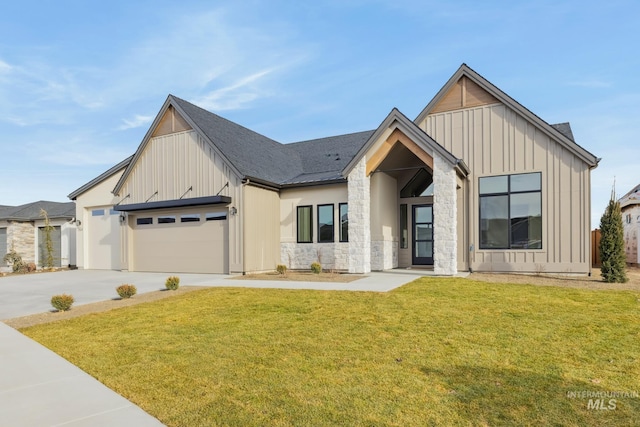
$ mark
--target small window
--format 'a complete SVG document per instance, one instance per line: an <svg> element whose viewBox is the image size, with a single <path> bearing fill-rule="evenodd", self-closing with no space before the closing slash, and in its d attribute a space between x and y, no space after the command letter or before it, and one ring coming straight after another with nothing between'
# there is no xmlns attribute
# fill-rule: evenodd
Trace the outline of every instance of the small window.
<svg viewBox="0 0 640 427"><path fill-rule="evenodd" d="M312 233L312 226L313 222L312 215L312 206L298 206L297 209L297 243L311 243L313 238Z"/></svg>
<svg viewBox="0 0 640 427"><path fill-rule="evenodd" d="M226 220L227 216L226 212L212 212L206 214L206 221L211 221Z"/></svg>
<svg viewBox="0 0 640 427"><path fill-rule="evenodd" d="M181 221L182 223L193 222L199 222L200 220L200 214L185 214L181 215Z"/></svg>
<svg viewBox="0 0 640 427"><path fill-rule="evenodd" d="M153 218L151 217L144 217L142 218L137 218L136 220L136 224L139 225L146 225L153 224Z"/></svg>
<svg viewBox="0 0 640 427"><path fill-rule="evenodd" d="M423 168L421 168L402 189L400 193L400 198L408 198L428 196L433 196L433 175Z"/></svg>
<svg viewBox="0 0 640 427"><path fill-rule="evenodd" d="M92 216L104 216L105 212L105 210L103 209L94 209L96 210L92 210Z"/></svg>
<svg viewBox="0 0 640 427"><path fill-rule="evenodd" d="M339 234L339 242L348 242L348 203L339 203L339 219L340 223Z"/></svg>
<svg viewBox="0 0 640 427"><path fill-rule="evenodd" d="M174 215L169 215L167 216L159 216L158 219L158 224L166 224L175 223L176 221L176 216Z"/></svg>
<svg viewBox="0 0 640 427"><path fill-rule="evenodd" d="M631 214L627 214L626 218L626 222L629 224L631 223L632 219L632 218Z"/></svg>
<svg viewBox="0 0 640 427"><path fill-rule="evenodd" d="M408 249L408 223L407 204L400 204L400 234L401 232L400 241L400 249Z"/></svg>
<svg viewBox="0 0 640 427"><path fill-rule="evenodd" d="M317 226L318 230L318 243L329 243L334 242L334 204L327 204L325 205L320 205L317 207L318 213L318 222Z"/></svg>

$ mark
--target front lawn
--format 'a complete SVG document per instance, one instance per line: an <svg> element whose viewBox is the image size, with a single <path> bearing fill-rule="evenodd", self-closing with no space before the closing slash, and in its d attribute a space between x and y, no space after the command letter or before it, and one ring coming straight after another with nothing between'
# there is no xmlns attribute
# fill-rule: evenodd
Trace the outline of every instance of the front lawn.
<svg viewBox="0 0 640 427"><path fill-rule="evenodd" d="M395 425L400 426L445 425L640 425L640 397L615 396L614 409L594 409L598 392L640 393L640 293L629 291L598 291L477 282L463 279L423 278L390 293L221 288L196 291L173 298L25 329L21 332L46 345L170 426L255 425ZM611 394L606 394L600 407L611 408Z"/></svg>

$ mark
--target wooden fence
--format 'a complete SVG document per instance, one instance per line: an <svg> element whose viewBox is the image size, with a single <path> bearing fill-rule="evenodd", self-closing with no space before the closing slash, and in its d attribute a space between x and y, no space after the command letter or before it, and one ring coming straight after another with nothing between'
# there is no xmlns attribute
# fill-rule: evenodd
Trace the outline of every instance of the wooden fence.
<svg viewBox="0 0 640 427"><path fill-rule="evenodd" d="M601 233L599 229L596 229L591 232L591 261L592 267L598 267L601 265L601 261L599 249L599 246L601 238Z"/></svg>

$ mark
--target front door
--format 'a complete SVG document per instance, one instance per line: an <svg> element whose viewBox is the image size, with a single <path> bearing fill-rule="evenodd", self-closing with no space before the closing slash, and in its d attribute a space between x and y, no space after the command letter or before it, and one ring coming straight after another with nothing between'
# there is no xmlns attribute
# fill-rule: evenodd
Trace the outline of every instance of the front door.
<svg viewBox="0 0 640 427"><path fill-rule="evenodd" d="M412 210L412 225L413 229L412 238L412 261L413 265L433 265L433 205L413 205Z"/></svg>

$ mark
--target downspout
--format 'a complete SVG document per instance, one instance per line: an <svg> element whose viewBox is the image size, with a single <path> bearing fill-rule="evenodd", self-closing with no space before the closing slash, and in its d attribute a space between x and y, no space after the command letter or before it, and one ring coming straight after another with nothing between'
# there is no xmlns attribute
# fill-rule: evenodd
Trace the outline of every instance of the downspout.
<svg viewBox="0 0 640 427"><path fill-rule="evenodd" d="M246 234L244 228L244 221L240 221L240 215L236 215L239 224L241 234L242 248L242 261L241 274L246 276L246 249L247 245L246 238ZM245 189L246 185L250 184L251 182L249 178L243 178L242 185L241 198L244 199L245 193Z"/></svg>

